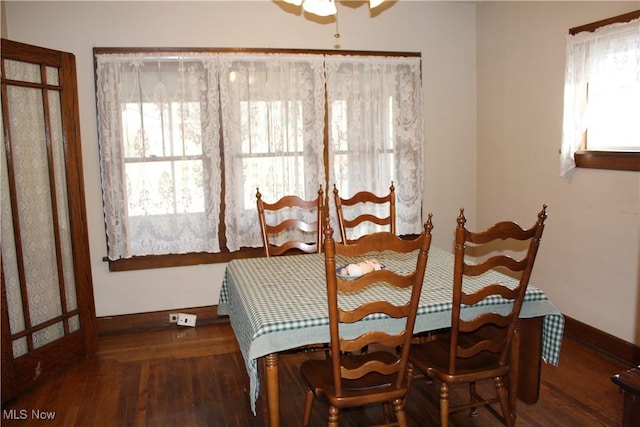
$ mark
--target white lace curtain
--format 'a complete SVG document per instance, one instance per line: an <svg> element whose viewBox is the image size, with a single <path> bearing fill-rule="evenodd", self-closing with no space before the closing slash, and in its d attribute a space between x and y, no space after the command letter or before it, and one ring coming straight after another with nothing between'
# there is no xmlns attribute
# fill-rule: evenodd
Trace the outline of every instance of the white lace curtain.
<svg viewBox="0 0 640 427"><path fill-rule="evenodd" d="M423 185L423 120L420 57L326 57L327 91L329 114L329 184L335 184L343 198L351 197L358 191L366 190L382 196L387 194L392 180L396 189L397 207L396 214L399 234L421 233L421 214ZM355 206L346 208L345 217L352 218L360 214L362 210L376 210L375 206ZM375 225L369 224L354 232L356 236L375 231ZM330 211L332 223L336 223L335 204L330 196ZM383 206L378 209L387 211L377 213L385 217L389 208Z"/></svg>
<svg viewBox="0 0 640 427"><path fill-rule="evenodd" d="M225 219L227 246L231 251L244 247L256 247L262 245L256 205L256 191L259 186L264 201L272 203L285 195L294 194L306 200L316 199L320 185L325 182L323 155L324 139L324 89L323 56L314 55L251 55L231 54L221 56L221 80L222 126L224 138L225 180ZM315 221L315 212L300 212L307 222ZM268 218L268 222L275 223L274 219ZM305 239L299 235L290 237Z"/></svg>
<svg viewBox="0 0 640 427"><path fill-rule="evenodd" d="M109 260L134 256L196 252L219 252L218 229L220 204L217 198L221 191L219 144L219 108L217 59L211 55L194 53L161 58L142 54L96 55L97 103L101 165L101 175Z"/></svg>
<svg viewBox="0 0 640 427"><path fill-rule="evenodd" d="M363 189L385 195L393 179L396 188L398 229L401 234L421 232L422 168L422 103L420 58L356 57L304 54L200 53L169 55L96 54L98 116L102 182L109 260L140 255L220 251L219 232L222 186L224 181L224 215L226 247L232 251L262 245L256 207L256 191L259 187L265 201L272 202L289 193L308 200L317 198L319 185L329 181L330 187L323 190L330 195L334 182L345 197ZM329 107L329 179L325 175L325 92ZM225 144L220 157L220 134ZM331 204L331 214L335 224L335 210Z"/></svg>
<svg viewBox="0 0 640 427"><path fill-rule="evenodd" d="M567 36L564 105L563 131L560 161L560 174L564 176L575 167L574 155L580 146L586 129L589 125L589 110L587 100L587 83L590 93L605 89L613 81L617 87L640 85L640 18L626 23L617 23L601 27L593 32L584 32Z"/></svg>

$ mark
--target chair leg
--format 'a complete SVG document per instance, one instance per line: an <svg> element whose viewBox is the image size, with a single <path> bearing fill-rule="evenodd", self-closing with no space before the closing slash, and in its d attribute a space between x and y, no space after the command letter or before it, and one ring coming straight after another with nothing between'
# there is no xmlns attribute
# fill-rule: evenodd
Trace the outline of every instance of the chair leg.
<svg viewBox="0 0 640 427"><path fill-rule="evenodd" d="M332 406L329 407L328 423L328 427L339 427L339 422L338 424L339 416L339 409Z"/></svg>
<svg viewBox="0 0 640 427"><path fill-rule="evenodd" d="M440 421L441 427L448 427L449 411L450 407L449 406L449 386L443 382L440 388Z"/></svg>
<svg viewBox="0 0 640 427"><path fill-rule="evenodd" d="M404 406L403 401L402 399L398 399L393 402L394 411L398 425L400 427L407 427L407 423L406 414L404 410Z"/></svg>
<svg viewBox="0 0 640 427"><path fill-rule="evenodd" d="M507 427L514 427L514 420L512 417L511 411L509 403L507 391L504 385L502 377L496 377L494 380L495 384L495 388L499 398L502 411Z"/></svg>
<svg viewBox="0 0 640 427"><path fill-rule="evenodd" d="M478 400L477 396L476 387L476 383L474 382L469 383L470 402L473 403L477 401ZM474 406L470 408L470 416L476 416L478 411L477 406Z"/></svg>
<svg viewBox="0 0 640 427"><path fill-rule="evenodd" d="M305 395L304 416L303 421L303 425L304 427L308 427L310 422L311 414L314 398L314 394L312 390L308 388L307 389Z"/></svg>
<svg viewBox="0 0 640 427"><path fill-rule="evenodd" d="M385 423L389 423L392 421L391 414L390 406L388 402L386 402L382 404L383 414L385 422Z"/></svg>
<svg viewBox="0 0 640 427"><path fill-rule="evenodd" d="M412 383L415 375L415 369L410 363L407 370L407 392L403 400L403 405L406 406L410 392L412 387Z"/></svg>

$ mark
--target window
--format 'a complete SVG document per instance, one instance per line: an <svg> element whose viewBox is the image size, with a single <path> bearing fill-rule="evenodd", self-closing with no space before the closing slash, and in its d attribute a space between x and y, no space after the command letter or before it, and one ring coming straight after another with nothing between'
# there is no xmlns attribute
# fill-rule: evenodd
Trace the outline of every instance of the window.
<svg viewBox="0 0 640 427"><path fill-rule="evenodd" d="M621 16L571 29L567 41L567 62L565 80L565 106L561 155L561 174L564 175L575 166L584 167L640 171L640 123L637 119L640 115L640 10Z"/></svg>
<svg viewBox="0 0 640 427"><path fill-rule="evenodd" d="M224 144L225 180L225 204L224 217L226 245L230 251L236 251L244 247L262 247L262 242L256 207L256 190L259 186L264 201L272 202L288 194L295 194L306 200L316 199L319 184L325 185L326 178L324 163L324 55L251 54L229 54L219 56L221 76L221 119Z"/></svg>
<svg viewBox="0 0 640 427"><path fill-rule="evenodd" d="M141 50L122 52L96 48L95 52L101 170L110 269L117 270L225 261L237 256L251 256L262 244L255 202L257 187L267 202L291 193L307 199L315 198L321 183L328 195L330 185L337 184L342 194L363 189L385 194L392 179L398 189L398 230L405 235L421 232L422 174L422 103L419 56L351 56L311 53L184 51Z"/></svg>
<svg viewBox="0 0 640 427"><path fill-rule="evenodd" d="M98 55L96 59L98 111L102 185L109 260L142 255L180 254L194 252L219 252L218 230L219 204L215 202L221 190L219 147L217 80L213 61L201 54L191 53L160 58L139 54Z"/></svg>
<svg viewBox="0 0 640 427"><path fill-rule="evenodd" d="M391 181L395 182L397 202L396 210L397 230L400 235L421 233L422 196L423 126L420 68L420 62L414 58L379 58L375 61L360 57L347 56L326 58L327 94L329 109L329 175L338 188L342 197L348 198L364 188L381 195L388 193ZM349 218L361 214L363 207L350 207ZM330 215L334 216L333 198L330 198ZM361 232L374 232L373 225Z"/></svg>

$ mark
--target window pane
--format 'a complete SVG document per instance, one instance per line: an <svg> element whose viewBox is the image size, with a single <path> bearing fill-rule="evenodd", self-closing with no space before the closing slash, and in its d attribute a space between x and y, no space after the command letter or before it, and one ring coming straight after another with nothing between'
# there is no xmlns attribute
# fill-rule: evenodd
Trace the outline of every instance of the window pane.
<svg viewBox="0 0 640 427"><path fill-rule="evenodd" d="M143 139L141 111L142 111L142 105L135 103L128 103L123 106L122 122L123 130L123 139L124 155L129 158L134 157L144 157L144 148ZM149 121L149 126L152 126L151 121Z"/></svg>
<svg viewBox="0 0 640 427"><path fill-rule="evenodd" d="M334 145L334 151L339 152L344 152L348 149L347 138L347 130L348 114L346 101L342 100L338 100L333 102L330 109L332 118L331 123L332 133L333 137L332 142Z"/></svg>
<svg viewBox="0 0 640 427"><path fill-rule="evenodd" d="M157 157L195 155L202 155L201 120L200 104L196 102L174 102L169 105L156 103L128 103L124 105L122 121L125 140L125 156L130 158L137 157Z"/></svg>
<svg viewBox="0 0 640 427"><path fill-rule="evenodd" d="M260 191L265 197L265 202L272 203L277 200L271 199L271 195L277 195L278 198L288 194L296 194L304 197L305 191L305 176L304 159L299 156L285 157L287 156L275 157L270 156L268 157L256 157L243 159L244 203L245 209L255 209L255 201L256 187L260 187Z"/></svg>
<svg viewBox="0 0 640 427"><path fill-rule="evenodd" d="M640 150L640 81L639 74L640 52L638 45L638 32L630 29L608 37L596 37L589 49L591 64L589 69L587 99L587 150ZM619 28L627 28L626 24Z"/></svg>
<svg viewBox="0 0 640 427"><path fill-rule="evenodd" d="M243 138L242 145L243 154L289 153L293 152L302 153L304 144L302 120L303 115L302 104L298 101L240 101L241 115L241 126Z"/></svg>
<svg viewBox="0 0 640 427"><path fill-rule="evenodd" d="M20 61L6 60L4 61L5 69L5 75L7 79L20 80L27 82L37 83L41 83L40 67L36 64L27 63Z"/></svg>
<svg viewBox="0 0 640 427"><path fill-rule="evenodd" d="M589 111L587 143L587 148L591 150L640 150L640 92L640 84L636 84L635 87L618 87L589 94Z"/></svg>
<svg viewBox="0 0 640 427"><path fill-rule="evenodd" d="M200 103L196 102L174 102L172 105L172 111L171 120L169 124L173 131L173 155L200 155L203 153L202 148L202 140L201 117Z"/></svg>
<svg viewBox="0 0 640 427"><path fill-rule="evenodd" d="M202 160L182 160L180 161L164 161L126 164L127 193L128 197L129 216L173 214L204 212L205 201L202 178L203 174Z"/></svg>
<svg viewBox="0 0 640 427"><path fill-rule="evenodd" d="M364 159L371 164L384 165L386 169L384 174L392 178L396 176L394 156L394 122L393 97L389 96L378 104L372 103L376 108L376 116L380 125L374 132L376 136L374 143L361 144L349 144L349 110L346 100L334 100L331 105L330 114L331 119L332 151L332 159L334 166L335 184L341 190L343 195L351 195L363 189L358 181L354 179L353 171L357 171L362 164Z"/></svg>

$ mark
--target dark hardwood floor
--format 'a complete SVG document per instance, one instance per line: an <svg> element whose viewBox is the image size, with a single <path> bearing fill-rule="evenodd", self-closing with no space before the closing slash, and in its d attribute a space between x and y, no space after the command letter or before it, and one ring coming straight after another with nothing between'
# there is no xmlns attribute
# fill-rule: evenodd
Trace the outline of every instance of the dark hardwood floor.
<svg viewBox="0 0 640 427"><path fill-rule="evenodd" d="M2 426L160 426L265 426L262 399L258 401L258 417L251 414L248 398L248 379L243 361L229 323L222 323L192 328L176 328L132 334L101 337L99 353L42 386L3 406ZM518 402L516 426L555 426L620 426L622 421L622 397L610 378L614 374L632 367L600 354L565 337L562 348L559 367L543 365L540 400L534 406ZM320 357L319 353L291 354L280 357L281 405L281 422L284 427L302 425L303 387L298 374L298 365L305 357ZM412 390L406 408L411 426L437 426L437 387L417 380ZM371 407L341 413L341 426L363 426L383 420L381 408ZM480 409L475 417L470 417L466 411L452 416L451 425L457 427L502 425L485 409ZM312 426L326 426L326 405L316 402L313 413ZM466 394L466 389L454 392Z"/></svg>

